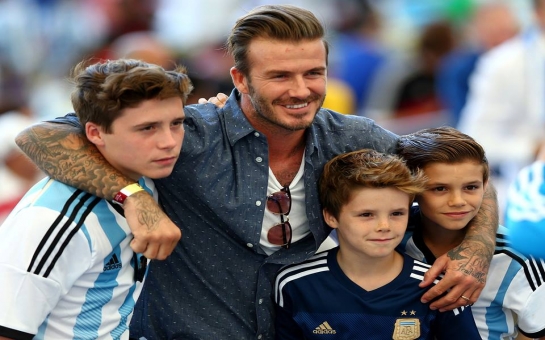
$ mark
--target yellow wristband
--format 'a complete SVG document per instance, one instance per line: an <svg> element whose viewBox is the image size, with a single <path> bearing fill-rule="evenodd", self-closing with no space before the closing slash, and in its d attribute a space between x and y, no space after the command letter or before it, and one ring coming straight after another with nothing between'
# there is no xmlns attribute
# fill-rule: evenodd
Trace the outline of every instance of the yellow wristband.
<svg viewBox="0 0 545 340"><path fill-rule="evenodd" d="M144 188L137 183L133 183L123 188L114 196L113 201L114 202L123 205L123 204L127 197L128 197L137 192L145 190Z"/></svg>

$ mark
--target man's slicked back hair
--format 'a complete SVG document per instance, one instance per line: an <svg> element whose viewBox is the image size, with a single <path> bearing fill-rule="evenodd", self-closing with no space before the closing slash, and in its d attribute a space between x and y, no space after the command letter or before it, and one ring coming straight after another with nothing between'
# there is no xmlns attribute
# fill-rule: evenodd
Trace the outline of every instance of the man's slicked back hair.
<svg viewBox="0 0 545 340"><path fill-rule="evenodd" d="M289 5L265 5L257 7L245 15L238 19L231 31L227 41L227 49L234 59L235 66L244 76L249 76L250 67L247 56L250 43L256 39L261 38L291 42L297 42L321 39L324 43L326 50L326 64L329 49L328 44L324 37L325 33L324 27L313 13L305 9Z"/></svg>

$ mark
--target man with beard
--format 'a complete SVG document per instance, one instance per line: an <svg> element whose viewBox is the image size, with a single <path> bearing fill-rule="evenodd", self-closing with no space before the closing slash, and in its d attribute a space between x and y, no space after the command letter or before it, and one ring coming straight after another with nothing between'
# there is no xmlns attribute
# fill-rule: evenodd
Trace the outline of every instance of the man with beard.
<svg viewBox="0 0 545 340"><path fill-rule="evenodd" d="M145 287L137 304L131 327L131 337L153 339L274 339L272 289L275 272L283 265L302 261L313 255L332 230L323 222L318 194L317 182L325 163L338 154L369 147L383 153L395 153L398 137L363 117L343 115L321 108L326 93L328 44L324 39L324 27L311 12L294 6L258 6L237 21L228 39L227 48L236 63L230 72L235 88L222 109L208 103L186 107L184 148L171 176L156 182L161 205L168 216L144 193L136 193L125 200L124 209L135 238L131 246L149 258L164 259L175 249L166 261L152 261ZM48 123L33 126L18 137L20 147L51 176L100 196L110 198L133 181L116 172L82 140L76 119L63 119L73 125ZM446 277L422 297L426 302L450 290L432 304L432 308L451 309L460 306L459 296L478 296L484 284L489 260L493 251L495 229L497 225L497 205L493 197L487 200L464 243L439 260L424 282L429 285L435 276L446 269ZM179 227L184 234L178 244L173 236Z"/></svg>

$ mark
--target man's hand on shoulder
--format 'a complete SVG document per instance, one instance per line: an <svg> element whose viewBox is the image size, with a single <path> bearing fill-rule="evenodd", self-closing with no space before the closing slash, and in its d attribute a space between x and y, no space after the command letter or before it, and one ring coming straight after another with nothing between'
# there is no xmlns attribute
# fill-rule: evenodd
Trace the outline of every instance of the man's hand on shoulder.
<svg viewBox="0 0 545 340"><path fill-rule="evenodd" d="M141 253L149 259L153 259L164 260L169 256L176 246L182 235L180 228L173 223L158 205L151 195L144 191L141 191L129 196L125 201L123 206L126 218L134 237L131 243L131 247L136 253Z"/></svg>
<svg viewBox="0 0 545 340"><path fill-rule="evenodd" d="M211 97L207 100L204 98L200 98L198 101L199 104L202 104L211 103L215 105L219 108L223 107L227 101L228 97L226 94L222 93L218 93L215 97Z"/></svg>
<svg viewBox="0 0 545 340"><path fill-rule="evenodd" d="M432 301L430 308L442 311L450 310L475 303L482 291L485 285L491 256L483 247L475 242L466 242L462 243L457 247L437 259L431 269L426 272L424 279L420 286L423 287L427 286L433 282L437 276L444 272L444 276L437 285L429 289L422 297L422 302L427 302Z"/></svg>

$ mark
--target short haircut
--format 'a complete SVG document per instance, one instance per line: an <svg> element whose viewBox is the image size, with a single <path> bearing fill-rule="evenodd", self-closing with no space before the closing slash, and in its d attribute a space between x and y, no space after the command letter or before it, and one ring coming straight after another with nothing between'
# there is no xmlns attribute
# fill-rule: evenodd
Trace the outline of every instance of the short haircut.
<svg viewBox="0 0 545 340"><path fill-rule="evenodd" d="M319 190L322 207L337 218L343 206L348 204L354 190L362 188L395 188L409 195L410 201L418 194L424 191L426 179L421 171L412 172L401 158L396 155L384 154L371 149L363 149L339 155L328 162L325 166L319 182Z"/></svg>
<svg viewBox="0 0 545 340"><path fill-rule="evenodd" d="M164 99L179 96L184 104L193 87L186 73L186 69L182 66L176 66L173 71L167 71L160 66L133 59L119 59L102 62L89 65L87 61L82 61L73 69L71 79L76 89L72 92L71 99L74 110L83 126L88 122L96 123L104 129L106 133L111 133L111 126L114 120L120 116L123 109L136 107L144 101L152 99Z"/></svg>
<svg viewBox="0 0 545 340"><path fill-rule="evenodd" d="M483 165L483 178L484 182L488 181L489 175L489 165L483 147L471 137L451 127L434 128L424 129L414 133L406 135L400 137L398 147L398 154L403 157L411 170L423 169L428 165L432 163L440 163L453 164L468 161L472 161Z"/></svg>
<svg viewBox="0 0 545 340"><path fill-rule="evenodd" d="M329 50L328 44L324 37L325 31L323 26L313 13L309 11L295 6L287 5L266 5L257 7L245 15L238 19L231 31L227 41L227 48L228 52L234 58L235 66L243 75L249 76L250 67L247 56L249 44L256 39L261 38L291 42L296 42L310 40L322 39L326 50L326 63Z"/></svg>

